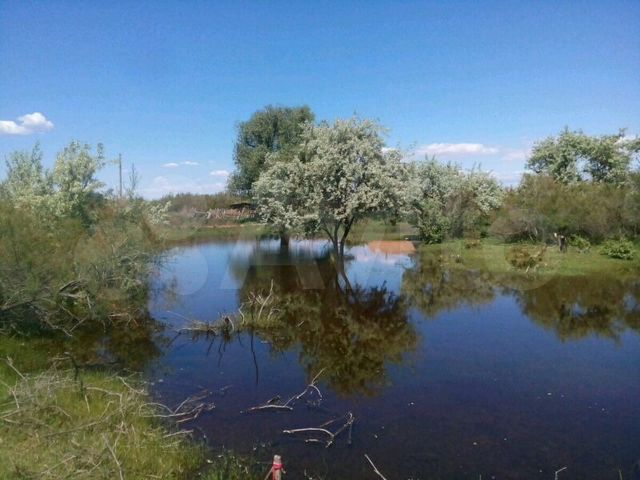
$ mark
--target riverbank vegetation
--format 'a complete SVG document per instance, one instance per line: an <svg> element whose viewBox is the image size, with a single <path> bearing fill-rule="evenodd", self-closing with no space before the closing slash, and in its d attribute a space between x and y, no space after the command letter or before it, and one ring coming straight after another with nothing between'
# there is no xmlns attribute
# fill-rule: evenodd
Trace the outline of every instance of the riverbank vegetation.
<svg viewBox="0 0 640 480"><path fill-rule="evenodd" d="M144 366L144 357L151 358L158 347L153 345L152 332L158 327L147 313L149 276L161 257L162 243L156 228L165 222L168 204L153 205L135 196L135 170L122 196L106 192L95 176L106 161L103 148L94 149L74 141L58 154L52 170L46 170L42 163L42 153L37 145L31 152L15 152L7 158L6 177L0 188L0 381L0 478L141 478L154 475L160 478L220 478L217 466L205 469L210 454L202 444L191 441L190 433L171 425L166 409L150 399L142 381L126 371ZM129 348L135 352L126 363L119 350ZM238 470L225 478L241 478L246 472ZM147 332L139 339L138 331Z"/></svg>
<svg viewBox="0 0 640 480"><path fill-rule="evenodd" d="M637 138L627 138L623 130L613 135L591 136L567 129L534 145L520 185L504 188L487 172L476 169L465 171L456 165L441 163L435 158L409 162L410 153L384 145L384 128L377 123L356 118L332 123L311 123L306 116L293 116L297 110L268 107L241 125L235 159L237 169L230 186L233 191L250 199L260 220L275 227L285 236L293 233L326 236L340 255L354 226L372 216L390 223L409 222L422 242L433 243L459 238L496 237L508 242L552 243L563 237L583 249L586 241L594 244L609 240L637 239L640 232L640 175L637 164L640 142ZM287 118L287 130L297 134L287 136L286 149L280 149L280 134L276 119ZM248 127L252 133L249 142L243 133ZM238 188L238 179L243 179L242 188ZM273 122L264 122L264 118L273 118Z"/></svg>

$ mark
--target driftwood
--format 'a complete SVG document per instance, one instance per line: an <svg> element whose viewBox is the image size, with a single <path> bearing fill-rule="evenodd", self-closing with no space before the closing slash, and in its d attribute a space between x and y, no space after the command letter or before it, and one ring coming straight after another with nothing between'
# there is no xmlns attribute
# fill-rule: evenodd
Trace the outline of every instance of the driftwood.
<svg viewBox="0 0 640 480"><path fill-rule="evenodd" d="M561 472L567 469L566 465L565 467L562 468L554 472L555 475L554 476L555 480L558 480L559 476L558 476L560 472Z"/></svg>
<svg viewBox="0 0 640 480"><path fill-rule="evenodd" d="M384 480L388 480L383 475L377 468L373 462L367 454L364 454L365 457L372 467L374 472L375 473L381 478Z"/></svg>
<svg viewBox="0 0 640 480"><path fill-rule="evenodd" d="M146 416L164 418L175 418L177 424L193 420L199 417L204 412L212 411L216 405L212 402L203 402L204 399L212 395L211 391L205 390L197 394L188 397L173 409L159 403L149 403L144 405L153 405L161 407L169 413L163 414L144 415Z"/></svg>
<svg viewBox="0 0 640 480"><path fill-rule="evenodd" d="M268 410L278 410L293 411L293 405L310 391L315 391L319 397L319 401L322 401L323 397L321 392L316 384L319 377L325 370L321 369L302 392L291 397L284 403L279 403L281 398L279 395L268 400L264 403L260 405L252 407L242 412L245 413Z"/></svg>
<svg viewBox="0 0 640 480"><path fill-rule="evenodd" d="M294 429L284 430L283 434L293 434L306 433L321 434L327 437L325 441L314 437L306 439L304 443L318 443L325 444L325 448L329 448L334 442L337 437L343 432L348 429L349 431L348 444L351 444L352 426L355 420L355 418L351 412L349 412L341 417L329 421L318 427L314 427ZM341 419L345 419L345 423L334 432L333 432L326 428L325 428Z"/></svg>

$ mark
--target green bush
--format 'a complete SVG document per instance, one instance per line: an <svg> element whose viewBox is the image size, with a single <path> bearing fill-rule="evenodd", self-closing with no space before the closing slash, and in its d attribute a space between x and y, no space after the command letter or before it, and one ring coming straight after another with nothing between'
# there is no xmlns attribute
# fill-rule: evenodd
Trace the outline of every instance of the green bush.
<svg viewBox="0 0 640 480"><path fill-rule="evenodd" d="M88 320L97 320L103 324L115 319L126 320L137 317L146 309L147 279L158 254L153 235L143 217L128 218L117 208L103 208L94 212L96 220L93 226L87 228L79 218L53 218L48 222L41 221L36 214L25 208L21 208L0 200L0 283L0 324L9 324L21 331L33 327L61 328L69 331Z"/></svg>
<svg viewBox="0 0 640 480"><path fill-rule="evenodd" d="M467 239L464 244L465 248L468 249L472 249L479 248L483 245L482 244L481 240L477 239Z"/></svg>
<svg viewBox="0 0 640 480"><path fill-rule="evenodd" d="M555 232L576 232L593 242L624 236L628 238L637 238L640 234L640 173L634 172L629 175L629 181L621 185L615 185L587 182L565 185L541 175L526 174L518 187L508 190L501 208L495 215L490 232L508 241L543 241L548 238Z"/></svg>
<svg viewBox="0 0 640 480"><path fill-rule="evenodd" d="M632 260L634 256L634 248L633 243L627 240L622 239L620 240L610 240L605 242L602 246L600 252L604 255L608 256L612 258L627 260Z"/></svg>
<svg viewBox="0 0 640 480"><path fill-rule="evenodd" d="M581 253L587 252L591 248L591 243L585 238L579 235L572 235L569 240L569 244L576 249Z"/></svg>
<svg viewBox="0 0 640 480"><path fill-rule="evenodd" d="M507 253L506 258L512 266L518 269L524 269L528 270L537 268L539 264L543 261L546 250L546 245L537 250L523 246L517 246L511 247Z"/></svg>

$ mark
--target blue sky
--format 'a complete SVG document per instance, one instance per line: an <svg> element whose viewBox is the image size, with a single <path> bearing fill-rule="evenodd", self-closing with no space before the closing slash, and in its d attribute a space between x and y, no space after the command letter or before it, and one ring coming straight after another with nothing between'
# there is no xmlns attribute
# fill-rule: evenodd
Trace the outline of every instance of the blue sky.
<svg viewBox="0 0 640 480"><path fill-rule="evenodd" d="M221 2L81 2L0 0L0 155L41 142L48 166L65 143L75 138L92 144L103 142L111 158L122 152L126 166L133 162L142 175L142 192L150 198L172 191L212 192L225 185L225 173L233 169L232 155L236 124L267 104L309 105L321 120L354 115L376 118L390 130L387 144L413 148L420 155L427 152L469 167L478 163L509 184L523 171L526 154L534 141L558 132L566 125L595 134L614 132L625 126L631 134L640 134L640 1L435 2ZM109 165L101 175L108 184L115 186L116 168Z"/></svg>

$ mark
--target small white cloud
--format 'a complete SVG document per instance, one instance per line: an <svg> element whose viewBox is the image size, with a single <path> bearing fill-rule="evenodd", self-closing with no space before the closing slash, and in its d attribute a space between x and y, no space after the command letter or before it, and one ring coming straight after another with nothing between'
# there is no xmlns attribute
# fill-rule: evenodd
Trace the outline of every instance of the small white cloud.
<svg viewBox="0 0 640 480"><path fill-rule="evenodd" d="M40 112L35 112L33 113L24 115L19 117L17 122L14 121L0 120L0 135L26 135L34 133L44 132L52 130L55 125Z"/></svg>
<svg viewBox="0 0 640 480"><path fill-rule="evenodd" d="M169 163L167 163L163 164L163 167L168 168L175 168L179 166L177 163L171 162Z"/></svg>
<svg viewBox="0 0 640 480"><path fill-rule="evenodd" d="M499 149L497 148L478 143L431 143L433 144L423 145L417 148L416 153L419 155L430 155L443 156L447 155L451 156L462 155L488 155L498 153Z"/></svg>
<svg viewBox="0 0 640 480"><path fill-rule="evenodd" d="M210 172L211 177L212 176L219 177L228 177L230 174L230 172L226 170L222 169L223 170L215 170Z"/></svg>
<svg viewBox="0 0 640 480"><path fill-rule="evenodd" d="M198 164L200 163L193 161L185 161L184 160L183 165L194 166L200 165Z"/></svg>

